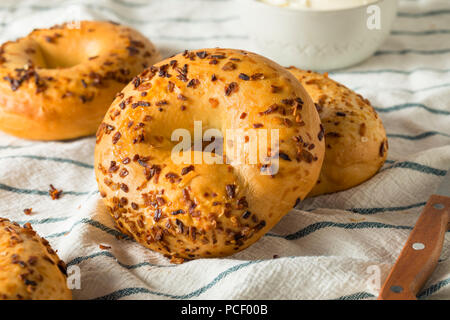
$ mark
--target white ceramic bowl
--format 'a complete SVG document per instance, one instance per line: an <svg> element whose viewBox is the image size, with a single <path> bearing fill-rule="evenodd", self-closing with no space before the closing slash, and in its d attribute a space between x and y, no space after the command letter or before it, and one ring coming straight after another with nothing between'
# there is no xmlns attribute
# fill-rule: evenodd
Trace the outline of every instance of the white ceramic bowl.
<svg viewBox="0 0 450 320"><path fill-rule="evenodd" d="M254 41L259 53L278 62L282 65L289 66L293 65L303 69L324 70L329 70L347 67L359 63L374 54L389 34L397 12L397 0L380 0L368 5L345 9L328 11L289 9L263 3L257 0L237 0L241 11L241 16L243 24L247 29L250 38ZM368 28L368 20L374 15L373 11L368 12L368 8L374 5L379 8L380 28Z"/></svg>

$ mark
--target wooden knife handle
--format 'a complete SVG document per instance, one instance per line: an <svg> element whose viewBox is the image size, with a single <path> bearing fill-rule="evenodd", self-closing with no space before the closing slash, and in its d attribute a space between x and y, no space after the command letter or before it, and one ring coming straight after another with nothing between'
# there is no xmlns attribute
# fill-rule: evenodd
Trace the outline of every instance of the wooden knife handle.
<svg viewBox="0 0 450 320"><path fill-rule="evenodd" d="M413 300L417 299L417 295L433 272L436 266L442 250L445 234L448 228L450 209L450 198L433 194L429 199L414 228L410 234L406 244L390 273L381 290L378 299L381 300Z"/></svg>

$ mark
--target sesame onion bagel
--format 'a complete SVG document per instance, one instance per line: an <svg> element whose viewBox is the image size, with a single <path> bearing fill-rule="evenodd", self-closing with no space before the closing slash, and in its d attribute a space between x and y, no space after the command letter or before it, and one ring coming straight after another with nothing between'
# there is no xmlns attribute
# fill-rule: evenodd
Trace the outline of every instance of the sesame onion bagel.
<svg viewBox="0 0 450 320"><path fill-rule="evenodd" d="M13 223L6 219L0 218L0 300L20 300L24 299L31 300L68 300L72 299L71 291L68 289L66 281L66 267L64 263L51 248L46 240L38 236L29 224L21 228L17 223Z"/></svg>
<svg viewBox="0 0 450 320"><path fill-rule="evenodd" d="M22 138L38 140L64 140L94 134L116 93L122 89L130 80L144 69L160 59L159 54L151 43L142 35L131 28L108 22L83 21L76 25L65 24L46 29L35 30L25 37L12 42L5 42L0 49L0 130Z"/></svg>
<svg viewBox="0 0 450 320"><path fill-rule="evenodd" d="M229 255L248 247L275 225L296 203L308 194L317 181L324 156L323 131L317 111L311 99L297 80L285 69L270 60L255 54L239 50L215 48L184 52L148 68L124 88L110 107L98 131L95 152L95 170L100 193L119 229L147 247L178 260ZM195 137L196 129L194 121L200 121L206 137L208 130L216 132L215 141L223 139L223 146L234 147L234 140L229 139L229 130L242 131L242 149L237 149L239 155L255 148L259 156L253 163L249 157L240 162L227 161L234 158L228 150L211 150L201 144L182 152L192 160L180 163L173 158L180 139L174 139L174 132L180 129ZM253 139L255 132L267 135L269 141L278 134L275 144L264 145L264 141ZM266 163L267 159L278 160L278 169ZM213 156L225 161L212 164L208 159Z"/></svg>
<svg viewBox="0 0 450 320"><path fill-rule="evenodd" d="M344 190L355 186L371 178L383 165L387 157L388 143L385 130L382 122L368 100L339 83L328 78L327 74L320 74L309 71L300 70L290 66L289 71L299 80L313 100L319 113L325 132L325 139L326 149L324 162L318 183L308 196L312 196Z"/></svg>

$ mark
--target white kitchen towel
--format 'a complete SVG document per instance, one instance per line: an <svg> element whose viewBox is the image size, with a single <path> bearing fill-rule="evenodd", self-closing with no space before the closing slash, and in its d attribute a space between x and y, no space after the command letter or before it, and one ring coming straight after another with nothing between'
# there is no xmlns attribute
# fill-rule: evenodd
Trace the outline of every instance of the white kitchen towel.
<svg viewBox="0 0 450 320"><path fill-rule="evenodd" d="M80 289L73 289L74 299L376 299L379 283L385 279L426 201L436 188L450 166L450 0L400 0L399 13L390 36L374 57L354 67L330 73L331 77L358 91L372 102L384 122L389 138L390 149L387 163L374 178L351 190L309 199L285 216L278 225L253 246L231 257L220 259L204 259L173 265L165 258L120 235L115 229L98 193L93 167L94 137L89 137L66 142L32 142L0 134L0 215L21 223L30 222L39 234L47 238L74 274L81 274ZM12 40L33 30L74 19L91 19L114 20L134 27L153 40L165 56L189 49L220 46L254 50L240 22L238 12L239 0L128 0L66 1L2 0L0 4L0 41ZM447 231L444 249L435 272L419 295L423 299L450 299L450 237ZM49 183L64 191L60 200L52 200L48 194ZM24 208L33 208L33 215L24 215ZM109 250L102 250L100 245L111 246Z"/></svg>

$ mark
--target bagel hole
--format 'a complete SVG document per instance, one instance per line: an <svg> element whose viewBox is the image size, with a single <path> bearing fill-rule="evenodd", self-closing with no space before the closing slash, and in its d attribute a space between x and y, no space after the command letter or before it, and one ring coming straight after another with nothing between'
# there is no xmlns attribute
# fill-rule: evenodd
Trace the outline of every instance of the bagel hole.
<svg viewBox="0 0 450 320"><path fill-rule="evenodd" d="M212 137L212 140L210 141L203 141L202 139L201 146L195 148L194 142L191 143L191 145L190 150L197 151L205 152L206 147L215 143L216 143L216 137ZM211 153L220 156L224 155L223 154L223 148L221 149L219 148L218 150L214 149L213 149ZM219 146L223 146L223 138L219 138L219 139L217 142Z"/></svg>
<svg viewBox="0 0 450 320"><path fill-rule="evenodd" d="M65 43L67 39L60 39L58 45L37 43L35 48L37 54L33 58L35 65L44 69L65 69L74 67L88 60L90 55L91 56L96 54L88 55L88 51L97 52L97 47L91 48L93 45L78 43L77 47L72 43ZM74 49L80 47L81 49L76 50Z"/></svg>

